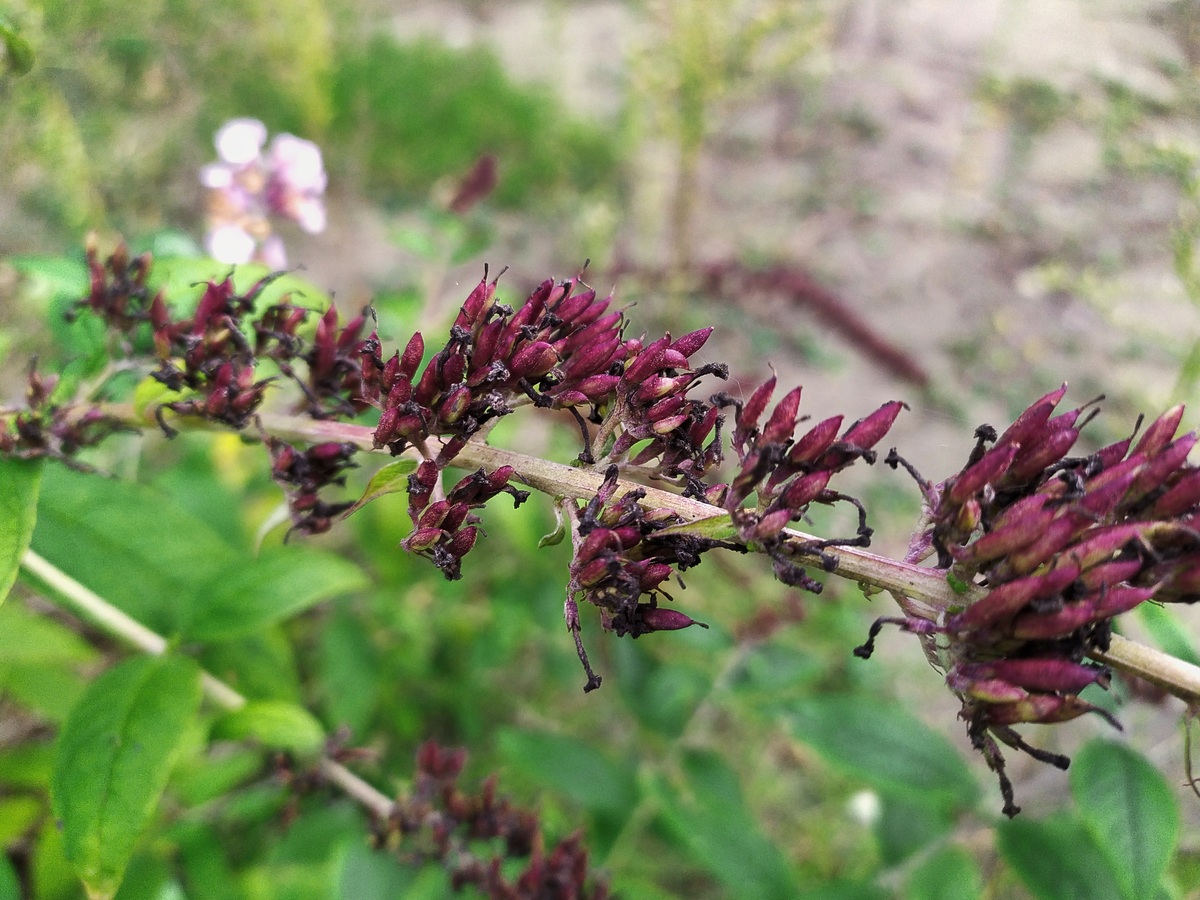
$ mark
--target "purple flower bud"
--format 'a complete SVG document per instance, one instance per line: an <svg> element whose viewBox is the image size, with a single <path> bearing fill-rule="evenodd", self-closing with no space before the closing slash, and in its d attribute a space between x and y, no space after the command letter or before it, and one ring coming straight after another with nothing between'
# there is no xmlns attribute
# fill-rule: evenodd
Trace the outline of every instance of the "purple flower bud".
<svg viewBox="0 0 1200 900"><path fill-rule="evenodd" d="M736 431L743 441L754 431L772 396L777 382L777 377L773 375L755 390L751 396L738 411L735 420Z"/></svg>
<svg viewBox="0 0 1200 900"><path fill-rule="evenodd" d="M467 410L472 400L472 392L469 387L462 385L449 392L438 408L438 418L443 424L450 425L456 423Z"/></svg>
<svg viewBox="0 0 1200 900"><path fill-rule="evenodd" d="M1076 589L1088 593L1092 593L1106 590L1135 577L1145 568L1145 563L1138 558L1096 564L1084 571L1076 583Z"/></svg>
<svg viewBox="0 0 1200 900"><path fill-rule="evenodd" d="M429 504L420 515L416 523L419 528L441 528L451 505L448 501L443 499ZM444 530L453 530L448 528Z"/></svg>
<svg viewBox="0 0 1200 900"><path fill-rule="evenodd" d="M597 558L602 551L616 547L616 537L610 529L598 528L590 532L581 543L575 557L575 562L581 566Z"/></svg>
<svg viewBox="0 0 1200 900"><path fill-rule="evenodd" d="M884 437L896 419L901 409L908 407L901 401L890 401L885 403L877 410L849 427L840 440L844 443L851 444L862 449L870 449Z"/></svg>
<svg viewBox="0 0 1200 900"><path fill-rule="evenodd" d="M947 678L947 683L952 689L973 699L989 703L1009 704L1024 700L1029 696L1029 691L998 678L989 678L967 679L959 673L952 672Z"/></svg>
<svg viewBox="0 0 1200 900"><path fill-rule="evenodd" d="M671 349L681 354L684 358L689 358L697 351L702 348L714 331L714 327L707 327L682 336L671 345Z"/></svg>
<svg viewBox="0 0 1200 900"><path fill-rule="evenodd" d="M475 325L485 307L491 300L495 292L495 282L488 283L486 268L484 276L472 291L463 305L454 323L456 327L469 330Z"/></svg>
<svg viewBox="0 0 1200 900"><path fill-rule="evenodd" d="M1135 522L1090 528L1068 551L1069 557L1082 568L1087 569L1099 563L1106 562L1130 542L1140 537L1148 524Z"/></svg>
<svg viewBox="0 0 1200 900"><path fill-rule="evenodd" d="M686 413L665 418L651 423L649 428L654 434L661 435L665 435L669 434L688 422L689 417Z"/></svg>
<svg viewBox="0 0 1200 900"><path fill-rule="evenodd" d="M990 627L1011 618L1031 602L1060 595L1081 574L1078 564L1061 565L1047 573L1016 579L993 588L983 597L946 622L947 631L956 632Z"/></svg>
<svg viewBox="0 0 1200 900"><path fill-rule="evenodd" d="M1182 436L1164 447L1156 454L1140 469L1135 477L1132 495L1127 500L1140 499L1168 481L1186 462L1188 456L1200 437L1193 431Z"/></svg>
<svg viewBox="0 0 1200 900"><path fill-rule="evenodd" d="M1057 657L1002 659L963 665L956 668L965 676L972 679L995 678L1029 690L1068 693L1077 693L1095 682L1106 688L1111 678L1109 670L1105 667L1081 663Z"/></svg>
<svg viewBox="0 0 1200 900"><path fill-rule="evenodd" d="M1027 574L1035 570L1041 565L1050 561L1053 556L1066 547L1081 530L1087 526L1087 521L1070 514L1062 514L1049 523L1030 543L1010 553L998 564L994 573L1006 579Z"/></svg>
<svg viewBox="0 0 1200 900"><path fill-rule="evenodd" d="M1179 480L1154 502L1151 512L1153 518L1163 520L1177 517L1192 509L1200 503L1200 469L1188 469Z"/></svg>
<svg viewBox="0 0 1200 900"><path fill-rule="evenodd" d="M766 443L783 444L790 439L795 428L801 396L801 388L797 387L787 393L776 406L762 431L761 441Z"/></svg>
<svg viewBox="0 0 1200 900"><path fill-rule="evenodd" d="M998 445L983 454L978 461L966 469L949 484L944 495L945 503L952 507L958 507L977 495L987 485L996 483L1008 469L1020 449L1018 445Z"/></svg>
<svg viewBox="0 0 1200 900"><path fill-rule="evenodd" d="M646 346L628 366L624 374L625 383L632 384L642 383L652 375L665 367L661 363L664 350L669 346L669 338L664 336Z"/></svg>
<svg viewBox="0 0 1200 900"><path fill-rule="evenodd" d="M621 568L615 557L607 555L591 560L578 569L575 579L579 586L583 588L593 587L614 575Z"/></svg>
<svg viewBox="0 0 1200 900"><path fill-rule="evenodd" d="M1025 699L1016 703L1000 704L988 707L985 720L991 725L1010 725L1022 723L1052 723L1068 721L1089 712L1095 712L1101 715L1115 727L1120 727L1111 714L1073 695L1031 694Z"/></svg>
<svg viewBox="0 0 1200 900"><path fill-rule="evenodd" d="M1184 405L1180 404L1165 412L1152 423L1134 448L1134 454L1142 453L1148 456L1152 456L1161 450L1173 437L1182 419L1184 411Z"/></svg>
<svg viewBox="0 0 1200 900"><path fill-rule="evenodd" d="M652 376L641 382L639 387L633 392L632 398L635 403L643 404L663 397L683 385L682 379L677 377L657 376Z"/></svg>
<svg viewBox="0 0 1200 900"><path fill-rule="evenodd" d="M577 383L574 388L590 400L599 401L610 397L621 380L619 376L601 374L589 377Z"/></svg>
<svg viewBox="0 0 1200 900"><path fill-rule="evenodd" d="M820 422L802 436L789 451L787 459L789 464L798 467L812 464L826 452L836 439L844 417L837 414Z"/></svg>
<svg viewBox="0 0 1200 900"><path fill-rule="evenodd" d="M478 529L474 526L469 526L456 531L447 543L447 550L452 557L459 560L472 549L478 537Z"/></svg>
<svg viewBox="0 0 1200 900"><path fill-rule="evenodd" d="M422 360L425 348L423 338L420 332L415 332L408 342L400 358L398 372L400 378L410 382Z"/></svg>
<svg viewBox="0 0 1200 900"><path fill-rule="evenodd" d="M802 509L815 499L827 486L834 473L827 470L819 470L805 475L799 476L785 487L779 501L781 505L794 512Z"/></svg>
<svg viewBox="0 0 1200 900"><path fill-rule="evenodd" d="M955 559L961 563L977 567L1002 557L1033 542L1055 518L1056 510L1046 507L1047 499L1045 495L1035 494L1016 502L1001 513L993 524L993 529L965 547L949 548Z"/></svg>
<svg viewBox="0 0 1200 900"><path fill-rule="evenodd" d="M1038 443L1037 438L1055 408L1065 395L1068 386L1064 383L1060 388L1050 392L1029 406L997 440L997 446L1016 444L1023 446Z"/></svg>
<svg viewBox="0 0 1200 900"><path fill-rule="evenodd" d="M373 445L375 449L380 449L397 439L397 424L400 417L400 410L396 407L389 407L382 412L379 423L373 434Z"/></svg>
<svg viewBox="0 0 1200 900"><path fill-rule="evenodd" d="M638 607L638 614L645 632L666 631L680 630L694 625L698 625L703 628L708 628L707 624L697 621L682 613L666 607L647 607L642 605Z"/></svg>
<svg viewBox="0 0 1200 900"><path fill-rule="evenodd" d="M429 551L440 542L445 535L443 530L435 527L418 529L402 542L401 546L408 552L419 553Z"/></svg>
<svg viewBox="0 0 1200 900"><path fill-rule="evenodd" d="M1038 443L1031 447L1021 445L1021 449L1004 479L1005 484L1019 485L1036 478L1050 465L1060 460L1073 446L1079 435L1079 430L1073 427L1064 427L1042 436Z"/></svg>
<svg viewBox="0 0 1200 900"><path fill-rule="evenodd" d="M524 346L513 356L508 366L513 375L519 378L525 378L535 380L543 376L551 370L559 361L558 354L548 342L538 341Z"/></svg>
<svg viewBox="0 0 1200 900"><path fill-rule="evenodd" d="M766 514L747 531L746 538L753 541L762 541L777 536L790 522L795 511L791 509L778 509Z"/></svg>

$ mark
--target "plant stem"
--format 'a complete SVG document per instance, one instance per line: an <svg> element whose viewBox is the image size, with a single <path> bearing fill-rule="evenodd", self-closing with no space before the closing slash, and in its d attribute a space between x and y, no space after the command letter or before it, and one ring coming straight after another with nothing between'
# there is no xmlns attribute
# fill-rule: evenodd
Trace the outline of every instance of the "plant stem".
<svg viewBox="0 0 1200 900"><path fill-rule="evenodd" d="M983 587L966 594L956 594L946 580L944 570L925 568L877 555L857 548L832 546L823 548L822 555L834 557L838 563L831 573L858 582L861 586L884 590L940 610L963 604L987 592ZM594 497L603 482L603 472L569 466L470 440L455 459L456 467L494 470L507 464L515 469L514 480L550 496L583 499ZM1090 654L1111 667L1148 679L1189 704L1200 704L1200 667L1115 635L1108 652ZM333 441L352 443L366 451L373 450L372 427L302 417L263 413L259 418L266 432L284 439L310 443ZM646 507L671 509L690 522L720 514L722 510L709 504L650 486L625 481L626 489L644 489ZM103 406L104 413L120 417L139 427L154 427L153 419L139 418L129 405ZM204 420L181 417L172 423L180 429L225 430ZM787 535L800 546L820 539L789 528ZM820 561L812 554L814 565Z"/></svg>
<svg viewBox="0 0 1200 900"><path fill-rule="evenodd" d="M61 605L80 615L109 634L142 651L154 655L162 655L168 648L167 640L138 622L31 550L27 550L21 560L22 567L50 588L61 601ZM338 762L323 755L318 762L319 770L325 778L377 817L386 819L395 808L392 800ZM201 679L203 693L215 705L230 712L246 705L247 699L227 684L202 670Z"/></svg>

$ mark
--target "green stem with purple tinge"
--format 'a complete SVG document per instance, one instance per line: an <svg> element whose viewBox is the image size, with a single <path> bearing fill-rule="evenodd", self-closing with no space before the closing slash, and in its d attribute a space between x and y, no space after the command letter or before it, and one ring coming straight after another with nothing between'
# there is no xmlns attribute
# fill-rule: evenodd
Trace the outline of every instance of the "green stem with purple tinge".
<svg viewBox="0 0 1200 900"><path fill-rule="evenodd" d="M941 610L972 601L973 595L954 592L942 570L925 568L849 547L824 547L820 555L837 560L832 574ZM595 496L603 480L603 473L585 468L578 468L473 441L467 443L455 459L456 468L484 468L491 471L508 464L515 470L514 480L547 495L585 500ZM1114 634L1108 651L1094 651L1091 657L1113 668L1146 679L1189 704L1200 706L1200 667ZM259 417L264 431L285 440L312 443L331 441L351 443L366 451L374 451L372 427L263 412ZM721 529L724 512L708 504L667 491L630 482L630 486L646 491L645 505L670 509L692 524L708 520L701 528ZM102 411L141 427L156 427L152 417L139 416L130 405L108 405ZM179 417L171 423L181 429L212 430L219 427L201 420ZM815 537L789 528L787 535L799 545L819 541ZM986 592L981 588L974 588L980 597ZM821 561L813 554L814 565Z"/></svg>

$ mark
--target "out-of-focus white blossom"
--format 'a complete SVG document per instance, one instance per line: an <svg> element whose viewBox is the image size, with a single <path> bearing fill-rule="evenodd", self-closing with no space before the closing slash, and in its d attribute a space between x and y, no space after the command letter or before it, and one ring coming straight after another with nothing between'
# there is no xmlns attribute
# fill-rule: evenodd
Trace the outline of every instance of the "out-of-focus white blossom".
<svg viewBox="0 0 1200 900"><path fill-rule="evenodd" d="M218 130L215 137L215 145L221 161L233 166L247 165L257 160L266 141L267 129L261 121L251 118L238 118L229 121Z"/></svg>
<svg viewBox="0 0 1200 900"><path fill-rule="evenodd" d="M237 224L225 224L211 229L207 235L206 244L208 251L212 257L222 262L233 264L247 263L252 260L258 247L258 243L252 235Z"/></svg>
<svg viewBox="0 0 1200 900"><path fill-rule="evenodd" d="M264 155L268 131L261 121L249 118L231 119L216 132L215 143L219 161L202 167L198 178L208 192L209 232L206 243L213 258L232 264L255 261L280 270L288 265L283 241L272 229L271 217L293 220L307 233L320 233L326 226L326 215L322 197L328 181L318 145L290 134L277 134Z"/></svg>

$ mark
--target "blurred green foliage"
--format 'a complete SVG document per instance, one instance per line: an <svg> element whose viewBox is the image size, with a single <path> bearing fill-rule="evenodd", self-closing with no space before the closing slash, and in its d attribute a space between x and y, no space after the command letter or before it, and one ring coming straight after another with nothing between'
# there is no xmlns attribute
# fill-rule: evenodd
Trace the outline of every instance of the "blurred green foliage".
<svg viewBox="0 0 1200 900"><path fill-rule="evenodd" d="M136 235L169 225L198 231L200 189L194 179L199 166L213 159L212 135L223 122L237 116L257 116L274 132L288 131L319 142L337 174L335 189L366 192L375 200L425 200L438 179L461 177L483 153L496 153L501 167L495 202L535 210L536 200L563 191L587 191L612 182L620 159L617 141L601 128L571 117L548 88L515 86L486 48L454 50L430 41L402 43L383 33L384 20L358 20L347 0L223 0L201 4L158 0L147 6L100 0L19 1L0 24L9 66L33 56L35 63L23 78L0 75L0 156L16 176L0 191L21 204L27 220L24 233L0 234L0 246L27 236L32 222L54 246L69 247L88 229L108 228Z"/></svg>

